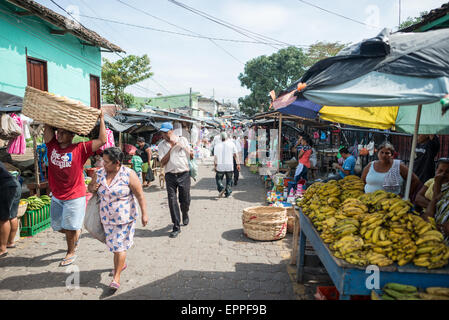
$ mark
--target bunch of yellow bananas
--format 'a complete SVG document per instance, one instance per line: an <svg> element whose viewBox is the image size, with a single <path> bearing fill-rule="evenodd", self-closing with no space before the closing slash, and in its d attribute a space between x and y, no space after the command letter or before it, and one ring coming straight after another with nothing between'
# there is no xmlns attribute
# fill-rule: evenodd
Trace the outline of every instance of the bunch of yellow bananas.
<svg viewBox="0 0 449 320"><path fill-rule="evenodd" d="M415 236L415 243L417 247L416 255L413 260L414 264L418 266L426 267L430 269L443 267L449 263L449 247L445 246L443 234L437 230L434 218L429 218L430 221L428 222L418 216L413 216L412 220Z"/></svg>
<svg viewBox="0 0 449 320"><path fill-rule="evenodd" d="M341 190L340 200L343 202L344 201L349 198L356 198L364 194L364 184L362 180L358 177L354 175L350 175L338 181L338 184Z"/></svg>
<svg viewBox="0 0 449 320"><path fill-rule="evenodd" d="M346 217L353 217L357 219L368 212L368 209L366 205L365 205L359 200L355 198L348 198L342 203L339 211Z"/></svg>

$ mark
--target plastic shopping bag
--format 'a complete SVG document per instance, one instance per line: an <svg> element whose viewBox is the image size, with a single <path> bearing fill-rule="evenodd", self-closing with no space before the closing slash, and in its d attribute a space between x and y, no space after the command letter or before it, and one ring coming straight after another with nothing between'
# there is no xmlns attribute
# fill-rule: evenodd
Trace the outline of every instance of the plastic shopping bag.
<svg viewBox="0 0 449 320"><path fill-rule="evenodd" d="M197 163L195 159L192 159L188 161L190 162L189 163L190 175L196 182L196 178L198 174L198 167Z"/></svg>
<svg viewBox="0 0 449 320"><path fill-rule="evenodd" d="M96 239L104 243L106 242L106 238L103 226L101 222L100 211L99 209L100 205L100 200L98 196L94 194L87 204L86 212L84 222L84 226L87 231Z"/></svg>

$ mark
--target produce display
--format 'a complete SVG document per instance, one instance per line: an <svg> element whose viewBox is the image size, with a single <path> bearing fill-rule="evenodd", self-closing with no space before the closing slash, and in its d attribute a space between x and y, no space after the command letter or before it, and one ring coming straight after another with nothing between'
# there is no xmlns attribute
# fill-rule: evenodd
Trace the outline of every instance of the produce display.
<svg viewBox="0 0 449 320"><path fill-rule="evenodd" d="M51 201L51 197L50 197L46 195L42 195L41 197L33 196L28 197L25 201L25 199L21 199L22 204L23 203L28 203L27 210L27 211L31 211L38 210L45 206L50 205Z"/></svg>
<svg viewBox="0 0 449 320"><path fill-rule="evenodd" d="M380 296L374 291L372 291L371 296L371 300L449 300L449 288L441 287L429 287L425 289L425 292L421 292L415 287L410 285L406 285L397 283L387 283L384 287Z"/></svg>
<svg viewBox="0 0 449 320"><path fill-rule="evenodd" d="M367 194L363 193L363 182L357 176L348 176L339 181L332 180L326 183L320 182L315 183L307 189L302 199L297 201L297 205L301 207L304 214L309 217L323 240L328 245L334 256L356 265L363 266L372 264L382 267L396 263L401 266L411 262L417 266L426 267L430 269L443 267L449 263L449 247L445 245L442 234L436 228L435 220L430 217L428 222L421 218L416 211L412 210L413 206L411 202L402 200L398 195L381 190Z"/></svg>

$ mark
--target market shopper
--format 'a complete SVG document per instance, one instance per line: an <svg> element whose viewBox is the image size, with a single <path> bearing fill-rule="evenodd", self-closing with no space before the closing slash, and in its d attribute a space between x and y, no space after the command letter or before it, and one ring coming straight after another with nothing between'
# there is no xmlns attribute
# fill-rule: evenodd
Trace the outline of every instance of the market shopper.
<svg viewBox="0 0 449 320"><path fill-rule="evenodd" d="M167 193L171 218L173 225L173 229L169 236L173 238L177 237L181 231L180 225L181 219L181 210L183 226L187 226L189 222L189 211L191 198L190 195L190 189L189 158L193 159L193 152L190 147L189 143L185 137L178 137L173 130L173 126L170 122L166 122L161 125L160 131L164 140L159 143L158 148L159 161L164 169ZM179 205L178 203L177 194L179 191Z"/></svg>
<svg viewBox="0 0 449 320"><path fill-rule="evenodd" d="M425 210L433 199L434 195L433 190L434 192L434 186L435 178L428 179L419 191L415 199L415 205ZM441 158L438 163L435 174L437 176L443 175L444 177L442 187L444 190L447 184L449 184L449 159Z"/></svg>
<svg viewBox="0 0 449 320"><path fill-rule="evenodd" d="M151 178L152 174L148 174L151 169L151 162L152 156L151 149L149 144L145 142L145 138L141 137L138 137L137 141L138 149L138 154L141 158L143 163L142 166L142 174L143 186L144 188L149 187L151 182Z"/></svg>
<svg viewBox="0 0 449 320"><path fill-rule="evenodd" d="M423 217L427 219L429 216L434 218L439 230L443 233L445 239L446 245L449 245L449 158L443 158L439 160L437 167L441 167L442 169L439 174L436 175L434 179L433 190L433 197L428 206Z"/></svg>
<svg viewBox="0 0 449 320"><path fill-rule="evenodd" d="M300 138L301 148L299 149L298 156L298 165L296 169L294 179L295 179L295 183L297 183L302 179L307 180L307 173L311 166L310 159L312 152L312 143L311 139L307 136L305 136Z"/></svg>
<svg viewBox="0 0 449 320"><path fill-rule="evenodd" d="M232 177L234 169L233 163L237 163L237 170L240 171L240 165L238 159L238 152L236 147L232 140L228 140L226 132L222 132L220 136L222 141L216 145L214 149L214 166L216 173L216 179L217 189L219 193L219 197L222 197L224 193L226 198L230 197L232 192ZM223 186L223 179L226 175L226 187Z"/></svg>
<svg viewBox="0 0 449 320"><path fill-rule="evenodd" d="M400 160L393 159L393 155L395 151L393 145L387 142L385 142L378 147L378 161L370 162L363 170L361 177L365 184L365 193L369 193L383 189L383 190L397 194L402 194L404 181L406 181L408 172L408 167L402 164ZM420 184L419 178L413 173L411 184L410 194L413 194Z"/></svg>
<svg viewBox="0 0 449 320"><path fill-rule="evenodd" d="M240 164L241 163L237 163L236 158L234 158L233 159L233 183L236 187L237 186L239 178L239 173L240 169L238 168ZM241 157L241 153L242 149L240 139L236 139L238 138L234 135L233 138L232 142L233 142L236 148L237 153L238 157L237 157L239 160Z"/></svg>
<svg viewBox="0 0 449 320"><path fill-rule="evenodd" d="M0 259L8 255L8 249L16 248L15 247L14 239L18 230L18 220L17 218L18 208L21 196L22 190L20 183L14 176L10 174L1 161L0 162L0 187L2 191L0 193Z"/></svg>
<svg viewBox="0 0 449 320"><path fill-rule="evenodd" d="M248 146L249 148L248 136L244 136L244 143L243 147L244 155L244 164L246 164L246 161L248 157Z"/></svg>
<svg viewBox="0 0 449 320"><path fill-rule="evenodd" d="M427 181L433 177L435 173L435 159L439 151L440 147L439 139L437 135L418 135L417 144L415 151L416 153L416 157L414 161L414 167L413 171L423 183Z"/></svg>
<svg viewBox="0 0 449 320"><path fill-rule="evenodd" d="M144 227L148 222L148 217L146 205L141 183L136 173L131 169L122 164L124 155L120 148L114 147L104 149L104 168L98 170L88 187L90 192L98 194L100 201L100 215L106 237L106 244L110 251L114 253L114 268L112 272L113 279L110 285L111 289L118 289L120 286L120 277L121 273L126 267L126 255L127 251L133 244L133 239L135 231L135 226L138 215L136 198L141 209L141 222Z"/></svg>
<svg viewBox="0 0 449 320"><path fill-rule="evenodd" d="M72 264L76 258L75 252L79 239L85 214L86 204L86 190L83 171L85 162L91 156L107 141L107 137L103 112L100 113L100 129L98 138L90 141L73 144L74 133L66 130L45 125L44 134L44 141L47 147L48 160L48 180L52 195L51 207L50 211L51 217L51 225L54 231L60 232L66 234L67 252L65 258L61 261L60 266L66 266Z"/></svg>

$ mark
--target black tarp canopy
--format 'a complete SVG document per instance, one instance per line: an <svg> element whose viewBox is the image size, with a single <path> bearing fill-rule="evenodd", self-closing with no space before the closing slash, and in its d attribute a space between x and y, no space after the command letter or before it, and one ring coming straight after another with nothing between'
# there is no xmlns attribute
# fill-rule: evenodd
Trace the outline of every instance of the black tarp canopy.
<svg viewBox="0 0 449 320"><path fill-rule="evenodd" d="M21 112L22 108L23 98L18 96L14 95L1 91L0 92L0 112Z"/></svg>

